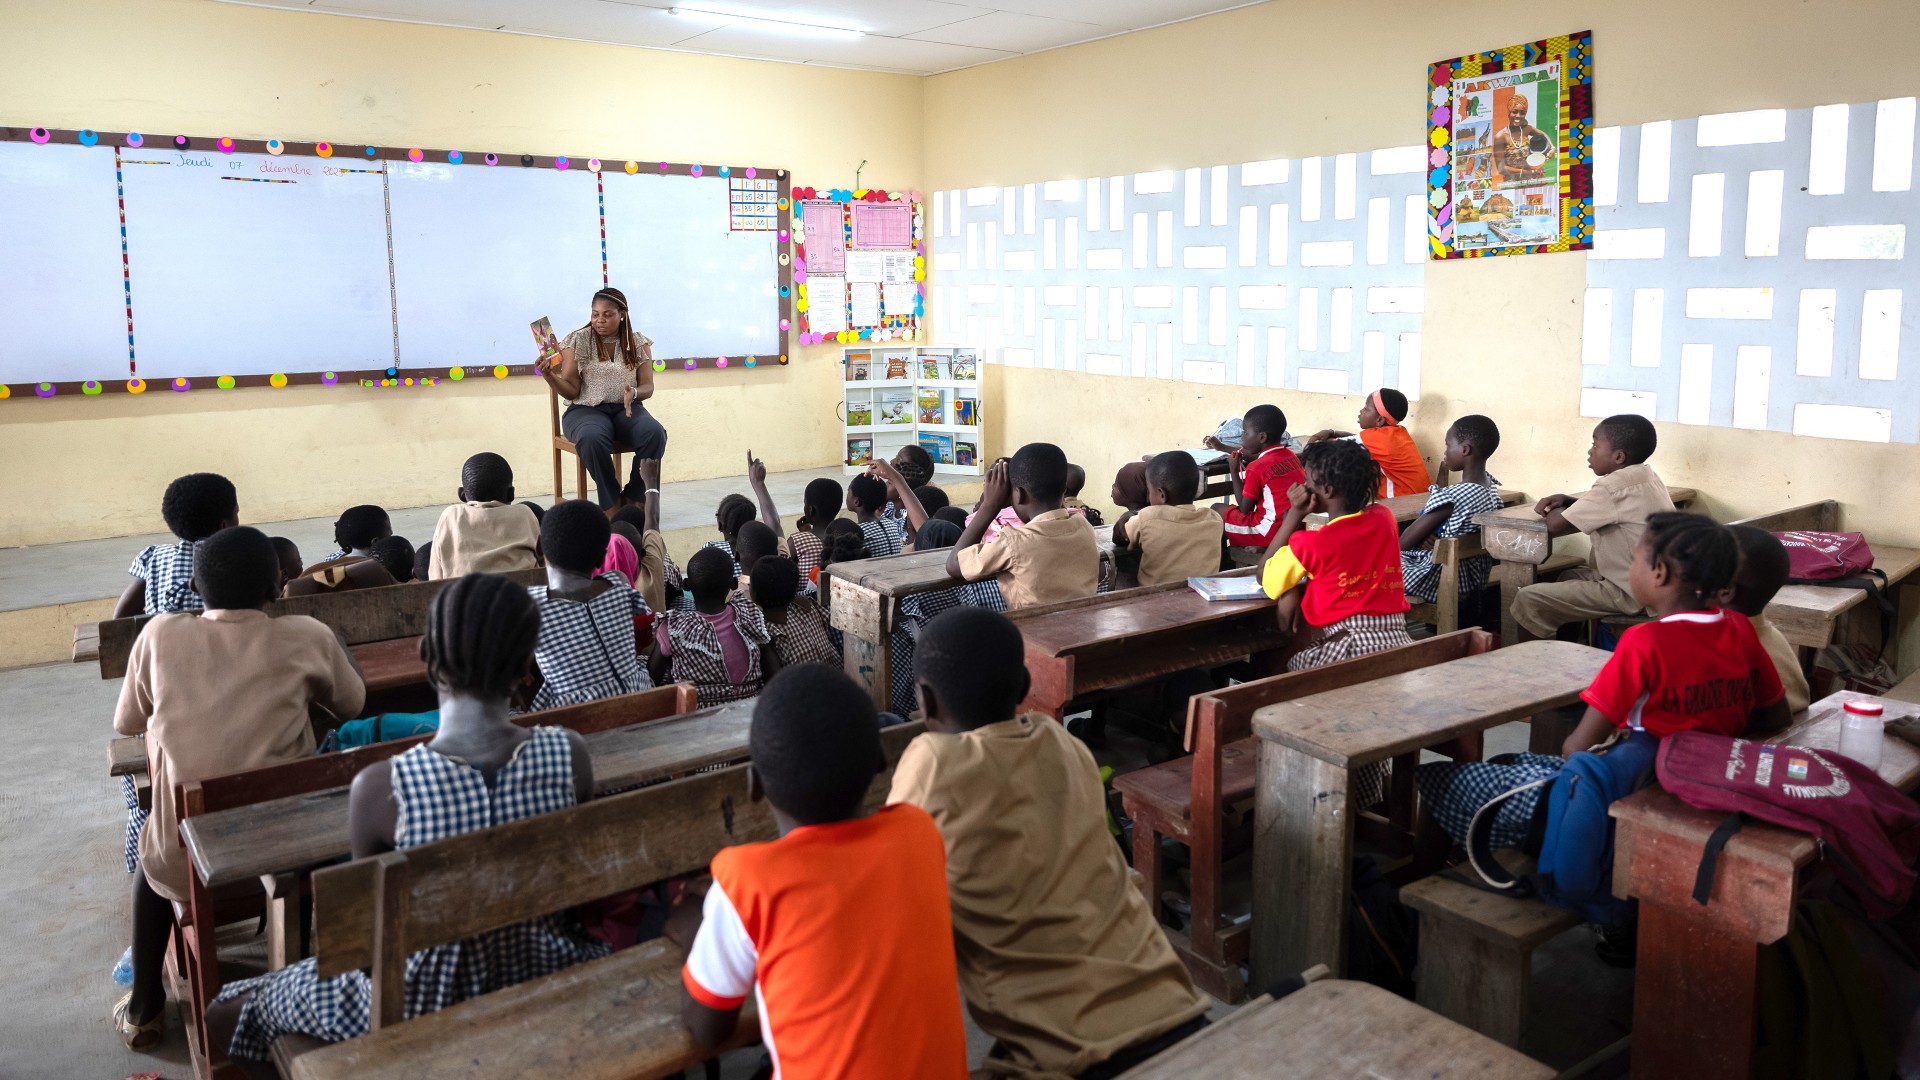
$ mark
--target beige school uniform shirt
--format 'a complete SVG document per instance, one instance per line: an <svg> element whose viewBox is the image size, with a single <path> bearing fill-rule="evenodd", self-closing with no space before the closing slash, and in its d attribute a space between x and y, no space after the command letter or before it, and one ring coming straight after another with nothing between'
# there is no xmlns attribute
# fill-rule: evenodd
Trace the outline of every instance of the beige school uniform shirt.
<svg viewBox="0 0 1920 1080"><path fill-rule="evenodd" d="M439 580L474 573L500 574L534 568L538 563L539 523L530 508L516 503L471 501L447 507L436 524L430 555L429 580Z"/></svg>
<svg viewBox="0 0 1920 1080"><path fill-rule="evenodd" d="M1098 589L1099 553L1094 531L1082 515L1073 514L1064 508L1041 513L1019 528L1003 529L993 542L961 549L957 554L962 576L969 581L996 578L1009 610L1058 603L1094 595Z"/></svg>
<svg viewBox="0 0 1920 1080"><path fill-rule="evenodd" d="M1796 649L1764 615L1750 617L1750 622L1763 648L1773 663L1783 688L1790 712L1797 714L1804 712L1810 705L1810 689L1808 681L1800 665Z"/></svg>
<svg viewBox="0 0 1920 1080"><path fill-rule="evenodd" d="M1148 505L1128 521L1125 532L1129 550L1141 552L1137 581L1142 586L1152 586L1219 573L1225 522L1215 510L1191 505Z"/></svg>
<svg viewBox="0 0 1920 1080"><path fill-rule="evenodd" d="M1676 509L1663 482L1647 464L1630 465L1597 479L1594 486L1561 511L1564 520L1590 537L1593 567L1601 577L1631 598L1630 570L1634 553L1650 515Z"/></svg>
<svg viewBox="0 0 1920 1080"><path fill-rule="evenodd" d="M1061 725L1037 713L957 734L922 733L907 746L892 779L889 803L911 803L927 811L939 826L945 844L950 904L961 987L975 1022L997 1041L983 1068L990 1075L1030 1078L1074 1076L1132 1045L1155 1038L1205 1012L1208 1007L1152 916L1110 835L1098 767L1089 751Z"/></svg>
<svg viewBox="0 0 1920 1080"><path fill-rule="evenodd" d="M133 644L115 716L115 731L122 735L146 734L153 809L139 839L140 862L154 891L173 901L187 900L190 868L187 851L181 846L174 786L309 756L316 750L307 708L316 702L341 718L356 717L365 703L365 685L331 629L309 616L268 617L264 611L213 609L198 615L166 614L150 620Z"/></svg>

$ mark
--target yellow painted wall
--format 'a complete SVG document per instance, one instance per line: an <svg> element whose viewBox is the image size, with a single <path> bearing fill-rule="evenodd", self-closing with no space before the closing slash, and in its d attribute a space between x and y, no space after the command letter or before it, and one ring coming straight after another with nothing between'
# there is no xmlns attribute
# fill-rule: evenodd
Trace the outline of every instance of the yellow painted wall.
<svg viewBox="0 0 1920 1080"><path fill-rule="evenodd" d="M889 188L919 185L921 79L234 6L205 0L7 0L0 4L0 111L5 123L528 152L772 165L789 168L801 184L848 185L864 157L864 181ZM235 479L248 521L330 515L359 501L406 507L451 499L463 458L483 448L508 455L523 493L549 491L547 392L537 379L477 380L420 391L296 388L0 402L0 504L15 508L0 520L0 546L160 531L159 502L165 483L181 473L209 468ZM839 457L836 349L799 349L786 370L667 372L652 407L670 432L667 480L736 473L748 445L775 470L829 464ZM797 117L854 116L873 137L824 140ZM558 324L584 322L587 296L578 312L550 312Z"/></svg>
<svg viewBox="0 0 1920 1080"><path fill-rule="evenodd" d="M1422 141L1426 64L1470 52L1585 29L1595 32L1597 122L1604 126L1727 111L1865 101L1920 92L1920 67L1893 59L1920 51L1920 5L1908 0L1559 0L1480 9L1412 0L1352 0L1335 4L1274 2L1159 29L930 78L925 84L925 188L936 190L1361 151ZM1493 467L1504 482L1535 493L1581 490L1590 420L1578 416L1584 253L1432 263L1426 273L1422 399L1410 423L1424 451L1436 454L1449 417L1482 411L1500 422L1504 441ZM1296 432L1351 425L1360 399L990 366L984 408L998 453L1038 439L1057 442L1089 470L1092 501L1105 502L1105 477L1143 452L1193 445L1219 421L1262 399L1282 405ZM1702 489L1705 510L1725 518L1831 496L1844 502L1844 521L1880 540L1920 546L1920 477L1914 448L1798 438L1782 434L1663 424L1654 465L1670 482ZM1501 327L1524 326L1533 344L1516 350Z"/></svg>

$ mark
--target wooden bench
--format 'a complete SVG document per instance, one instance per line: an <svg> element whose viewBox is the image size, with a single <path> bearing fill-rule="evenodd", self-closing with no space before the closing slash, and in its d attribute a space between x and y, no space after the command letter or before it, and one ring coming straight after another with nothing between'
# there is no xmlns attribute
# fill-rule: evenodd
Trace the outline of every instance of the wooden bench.
<svg viewBox="0 0 1920 1080"><path fill-rule="evenodd" d="M298 1080L427 1080L562 1075L578 1080L669 1076L708 1056L679 1021L680 950L665 941L638 947L412 1020L404 1020L405 959L413 951L456 941L670 877L701 871L724 846L775 839L777 831L769 803L748 799L746 765L592 801L581 806L326 869L314 874L315 958L321 978L370 968L374 1030L368 1035L291 1057L291 1075ZM881 732L889 766L876 776L866 796L869 809L885 804L894 763L922 726L908 723ZM757 1037L756 1023L744 1015L733 1036L735 1046Z"/></svg>
<svg viewBox="0 0 1920 1080"><path fill-rule="evenodd" d="M1294 1080L1351 1080L1362 1077L1432 1080L1552 1080L1553 1069L1435 1013L1371 984L1324 978L1277 1000L1264 996L1122 1075L1125 1080L1191 1080L1197 1076L1226 1080L1260 1080L1281 1075Z"/></svg>
<svg viewBox="0 0 1920 1080"><path fill-rule="evenodd" d="M344 818L349 784L360 771L432 739L430 734L300 759L180 785L176 799L183 834L200 830L212 815L221 815L238 827L241 840L271 845L279 830L300 826L301 819L267 811L267 805L319 794L328 797ZM276 970L299 957L302 865L288 865L250 875L234 874L209 881L198 872L189 876L190 896L180 917L182 956L187 964L190 986L188 1036L198 1075L211 1077L225 1061L225 1052L208 1054L204 1024L205 1008L221 987L213 942L222 917L221 895L265 894L269 970ZM549 725L566 727L588 736L694 711L697 697L692 685L675 684L655 689L515 718L522 726Z"/></svg>
<svg viewBox="0 0 1920 1080"><path fill-rule="evenodd" d="M71 660L75 663L98 662L100 643L98 622L75 623L71 652Z"/></svg>
<svg viewBox="0 0 1920 1080"><path fill-rule="evenodd" d="M1432 555L1433 563L1441 568L1435 602L1410 604L1408 620L1433 625L1437 634L1447 634L1460 629L1461 583L1461 564L1471 559L1488 556L1478 532L1459 537L1435 539Z"/></svg>
<svg viewBox="0 0 1920 1080"><path fill-rule="evenodd" d="M1693 809L1656 786L1615 801L1609 811L1616 823L1614 893L1640 900L1634 999L1632 1067L1634 1077L1667 1078L1749 1077L1753 1071L1757 1025L1759 946L1782 940L1790 930L1802 883L1820 856L1819 842L1805 833L1752 821L1725 843L1707 904L1696 903L1692 894L1705 845L1726 814ZM1770 741L1828 751L1836 748L1845 700L1879 700L1890 718L1914 712L1911 706L1843 691L1811 705L1806 719ZM1878 773L1901 790L1912 791L1920 781L1920 749L1889 734Z"/></svg>
<svg viewBox="0 0 1920 1080"><path fill-rule="evenodd" d="M1255 710L1281 701L1348 686L1491 650L1491 634L1469 630L1423 640L1412 645L1314 669L1277 675L1190 698L1186 741L1192 755L1122 775L1112 781L1133 823L1134 867L1143 877L1142 887L1157 917L1162 905L1161 838L1170 838L1189 847L1191 875L1191 931L1168 930L1168 937L1201 989L1231 1003L1246 995L1239 967L1248 955L1249 923L1230 923L1223 912L1223 818L1230 808L1254 797L1257 749L1251 725ZM1410 784L1410 771L1401 780Z"/></svg>
<svg viewBox="0 0 1920 1080"><path fill-rule="evenodd" d="M1788 642L1802 649L1820 649L1833 642L1837 625L1844 616L1868 601L1864 590L1807 585L1786 585L1778 592L1764 613ZM1827 500L1767 514L1757 515L1731 523L1756 527L1771 532L1800 531L1842 531L1840 507L1836 501ZM1920 569L1920 550L1873 544L1874 568L1886 574L1889 594ZM1803 664L1812 658L1803 656Z"/></svg>
<svg viewBox="0 0 1920 1080"><path fill-rule="evenodd" d="M1506 896L1441 875L1432 875L1400 888L1400 901L1419 913L1420 956L1416 994L1418 1004L1506 1045L1519 1048L1530 1010L1532 950L1583 921L1576 912L1539 901ZM1532 862L1514 851L1499 852L1502 862L1515 874L1530 873ZM1462 865L1456 873L1473 874L1471 866Z"/></svg>
<svg viewBox="0 0 1920 1080"><path fill-rule="evenodd" d="M1920 672L1916 672L1905 679L1884 693L1882 697L1891 700L1910 703L1920 704Z"/></svg>
<svg viewBox="0 0 1920 1080"><path fill-rule="evenodd" d="M1575 701L1609 658L1605 652L1566 642L1534 641L1264 707L1254 713L1253 728L1260 740L1256 795L1252 970L1256 984L1323 962L1337 975L1344 971L1348 893L1356 822L1347 796L1354 771Z"/></svg>

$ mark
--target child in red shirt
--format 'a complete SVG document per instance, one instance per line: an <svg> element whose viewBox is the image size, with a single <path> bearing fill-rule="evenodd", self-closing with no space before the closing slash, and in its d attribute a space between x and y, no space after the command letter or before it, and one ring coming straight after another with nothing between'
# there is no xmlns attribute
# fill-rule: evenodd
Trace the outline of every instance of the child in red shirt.
<svg viewBox="0 0 1920 1080"><path fill-rule="evenodd" d="M1229 458L1232 478L1241 491L1236 500L1215 505L1225 523L1225 535L1228 546L1267 548L1281 527L1290 489L1305 479L1300 458L1283 444L1288 420L1278 407L1270 404L1252 407L1242 418L1242 446ZM1209 438L1208 445L1216 447L1220 444Z"/></svg>

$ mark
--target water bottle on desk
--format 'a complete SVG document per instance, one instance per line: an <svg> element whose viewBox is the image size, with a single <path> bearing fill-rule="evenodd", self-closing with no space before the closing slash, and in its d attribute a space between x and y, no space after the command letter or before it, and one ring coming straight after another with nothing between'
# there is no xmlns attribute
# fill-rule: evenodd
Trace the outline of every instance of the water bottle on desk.
<svg viewBox="0 0 1920 1080"><path fill-rule="evenodd" d="M1838 748L1840 753L1854 759L1869 768L1877 770L1881 764L1884 735L1883 707L1879 703L1871 701L1849 700L1844 703L1842 725Z"/></svg>

